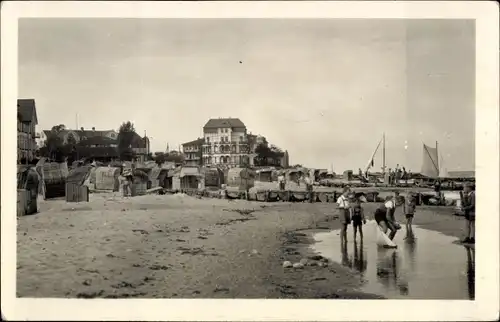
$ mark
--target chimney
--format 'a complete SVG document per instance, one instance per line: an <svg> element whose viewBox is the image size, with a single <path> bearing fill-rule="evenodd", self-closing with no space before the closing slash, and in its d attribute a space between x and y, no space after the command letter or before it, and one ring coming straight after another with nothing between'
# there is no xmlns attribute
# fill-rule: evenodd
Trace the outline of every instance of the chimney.
<svg viewBox="0 0 500 322"><path fill-rule="evenodd" d="M84 131L84 127L81 127L80 130L83 131Z"/></svg>
<svg viewBox="0 0 500 322"><path fill-rule="evenodd" d="M95 131L95 127L92 127L92 130Z"/></svg>

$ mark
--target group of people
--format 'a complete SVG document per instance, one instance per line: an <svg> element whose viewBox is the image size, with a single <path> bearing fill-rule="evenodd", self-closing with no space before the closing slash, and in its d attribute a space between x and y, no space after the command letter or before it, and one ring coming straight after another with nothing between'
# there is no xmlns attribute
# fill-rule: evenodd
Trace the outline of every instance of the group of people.
<svg viewBox="0 0 500 322"><path fill-rule="evenodd" d="M410 170L407 171L405 167L401 167L397 164L395 169L389 168L385 175L384 181L391 185L395 185L401 180L406 180L410 179L411 175L411 174ZM360 168L358 171L360 179L361 178L367 180L369 179L369 175L368 168L364 173Z"/></svg>
<svg viewBox="0 0 500 322"><path fill-rule="evenodd" d="M390 231L388 235L389 239L393 240L401 226L395 219L395 212L397 208L402 207L406 218L406 226L407 232L411 232L413 219L416 207L416 196L412 193L408 194L408 198L401 197L397 191L392 196L388 196L385 201L374 213L374 219L380 227L382 231L386 234ZM363 237L363 231L362 227L366 222L366 217L361 202L360 196L356 196L349 187L345 187L341 196L338 198L337 203L341 213L340 217L342 225L341 234L341 240L347 244L347 232L348 226L352 223L353 226L354 240L356 240L358 231L362 241Z"/></svg>
<svg viewBox="0 0 500 322"><path fill-rule="evenodd" d="M398 192L394 192L394 194L386 198L385 202L380 205L375 211L374 216L375 221L390 240L393 240L401 226L395 218L396 209L401 208L406 220L406 226L407 236L413 236L412 225L416 210L417 200L417 196L414 192L409 192L407 198L400 196ZM349 187L345 187L341 196L337 199L337 203L340 210L340 217L342 225L341 234L341 241L347 243L347 231L348 227L352 222L354 239L356 240L358 231L361 239L363 239L363 224L366 224L366 217L361 203L360 196L356 196ZM466 221L466 236L461 242L471 244L475 244L475 194L473 184L466 184L461 199L461 205Z"/></svg>
<svg viewBox="0 0 500 322"><path fill-rule="evenodd" d="M311 177L311 175L305 174L307 175L302 174L301 176L297 177L296 183L300 188L300 183L303 182L305 183L306 191L308 194L308 198L310 202L313 202L313 197L312 199L314 181ZM278 177L278 181L279 189L281 191L285 190L286 184L286 179L284 174L280 174Z"/></svg>

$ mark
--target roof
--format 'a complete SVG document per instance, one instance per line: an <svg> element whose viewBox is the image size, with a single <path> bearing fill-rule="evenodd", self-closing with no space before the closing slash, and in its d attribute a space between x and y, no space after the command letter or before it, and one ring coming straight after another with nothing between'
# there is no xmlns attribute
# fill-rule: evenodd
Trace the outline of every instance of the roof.
<svg viewBox="0 0 500 322"><path fill-rule="evenodd" d="M80 138L85 137L88 139L98 137L107 139L115 141L115 143L108 142L107 144L113 144L117 144L117 140L114 140L106 137L106 134L110 132L117 132L113 130L76 130L66 129L59 132L59 137L62 137L68 133L73 132L77 134ZM146 148L150 138L142 137L134 131L134 136L132 139L132 148ZM46 137L50 136L52 130L42 130ZM89 143L92 144L105 144L107 143Z"/></svg>
<svg viewBox="0 0 500 322"><path fill-rule="evenodd" d="M222 128L226 127L235 128L235 127L240 128L246 128L245 124L239 119L237 118L220 118L216 119L211 119L205 124L204 129L215 128Z"/></svg>
<svg viewBox="0 0 500 322"><path fill-rule="evenodd" d="M185 143L182 144L182 146L193 145L202 145L204 143L204 139L202 138L198 138L198 139Z"/></svg>
<svg viewBox="0 0 500 322"><path fill-rule="evenodd" d="M94 137L101 137L110 132L115 131L113 130L76 130L66 129L59 132L59 136L62 136L70 132L73 132L77 134L81 137L85 137L89 138ZM45 136L49 136L51 132L51 130L43 130Z"/></svg>
<svg viewBox="0 0 500 322"><path fill-rule="evenodd" d="M198 168L196 167L182 167L180 172L180 176L181 178L187 176L200 176L200 173Z"/></svg>
<svg viewBox="0 0 500 322"><path fill-rule="evenodd" d="M96 145L103 145L107 146L113 144L117 144L117 140L112 139L107 137L101 136L95 136L86 139L79 142L79 145L83 146Z"/></svg>
<svg viewBox="0 0 500 322"><path fill-rule="evenodd" d="M82 185L93 167L89 165L85 165L87 166L83 166L75 168L69 171L66 181L68 183L74 183L80 185Z"/></svg>
<svg viewBox="0 0 500 322"><path fill-rule="evenodd" d="M77 153L82 157L118 157L118 152L116 148L110 147L95 147L77 146Z"/></svg>
<svg viewBox="0 0 500 322"><path fill-rule="evenodd" d="M18 99L17 101L18 111L20 114L22 123L23 122L30 122L34 121L36 125L37 123L37 116L36 111L35 100L33 99Z"/></svg>

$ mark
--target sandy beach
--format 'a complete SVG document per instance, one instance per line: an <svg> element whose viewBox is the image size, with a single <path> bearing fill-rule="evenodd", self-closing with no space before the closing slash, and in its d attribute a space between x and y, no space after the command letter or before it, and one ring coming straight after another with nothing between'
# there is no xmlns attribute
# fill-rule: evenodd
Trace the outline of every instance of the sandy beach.
<svg viewBox="0 0 500 322"><path fill-rule="evenodd" d="M200 199L183 195L149 195L125 199L115 193L91 195L90 203L70 204L63 200L41 201L39 214L18 218L17 259L17 297L140 298L380 298L379 295L361 293L357 290L361 282L358 276L339 264L331 262L326 266L307 266L302 269L282 268L283 261L297 262L314 255L309 248L313 233L339 228L339 221L335 219L336 205L331 203L268 203L218 199ZM462 218L454 216L451 209L443 207L418 207L414 223L422 227L460 238L464 224ZM364 204L366 213L371 216L377 204Z"/></svg>

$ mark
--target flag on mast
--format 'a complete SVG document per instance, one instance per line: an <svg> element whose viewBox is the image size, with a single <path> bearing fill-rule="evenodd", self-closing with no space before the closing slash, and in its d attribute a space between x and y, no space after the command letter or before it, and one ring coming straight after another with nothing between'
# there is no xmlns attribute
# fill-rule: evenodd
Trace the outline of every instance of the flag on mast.
<svg viewBox="0 0 500 322"><path fill-rule="evenodd" d="M372 155L366 168L365 172L369 170L370 168L374 167L374 158L383 140L383 137L379 142L375 150Z"/></svg>

